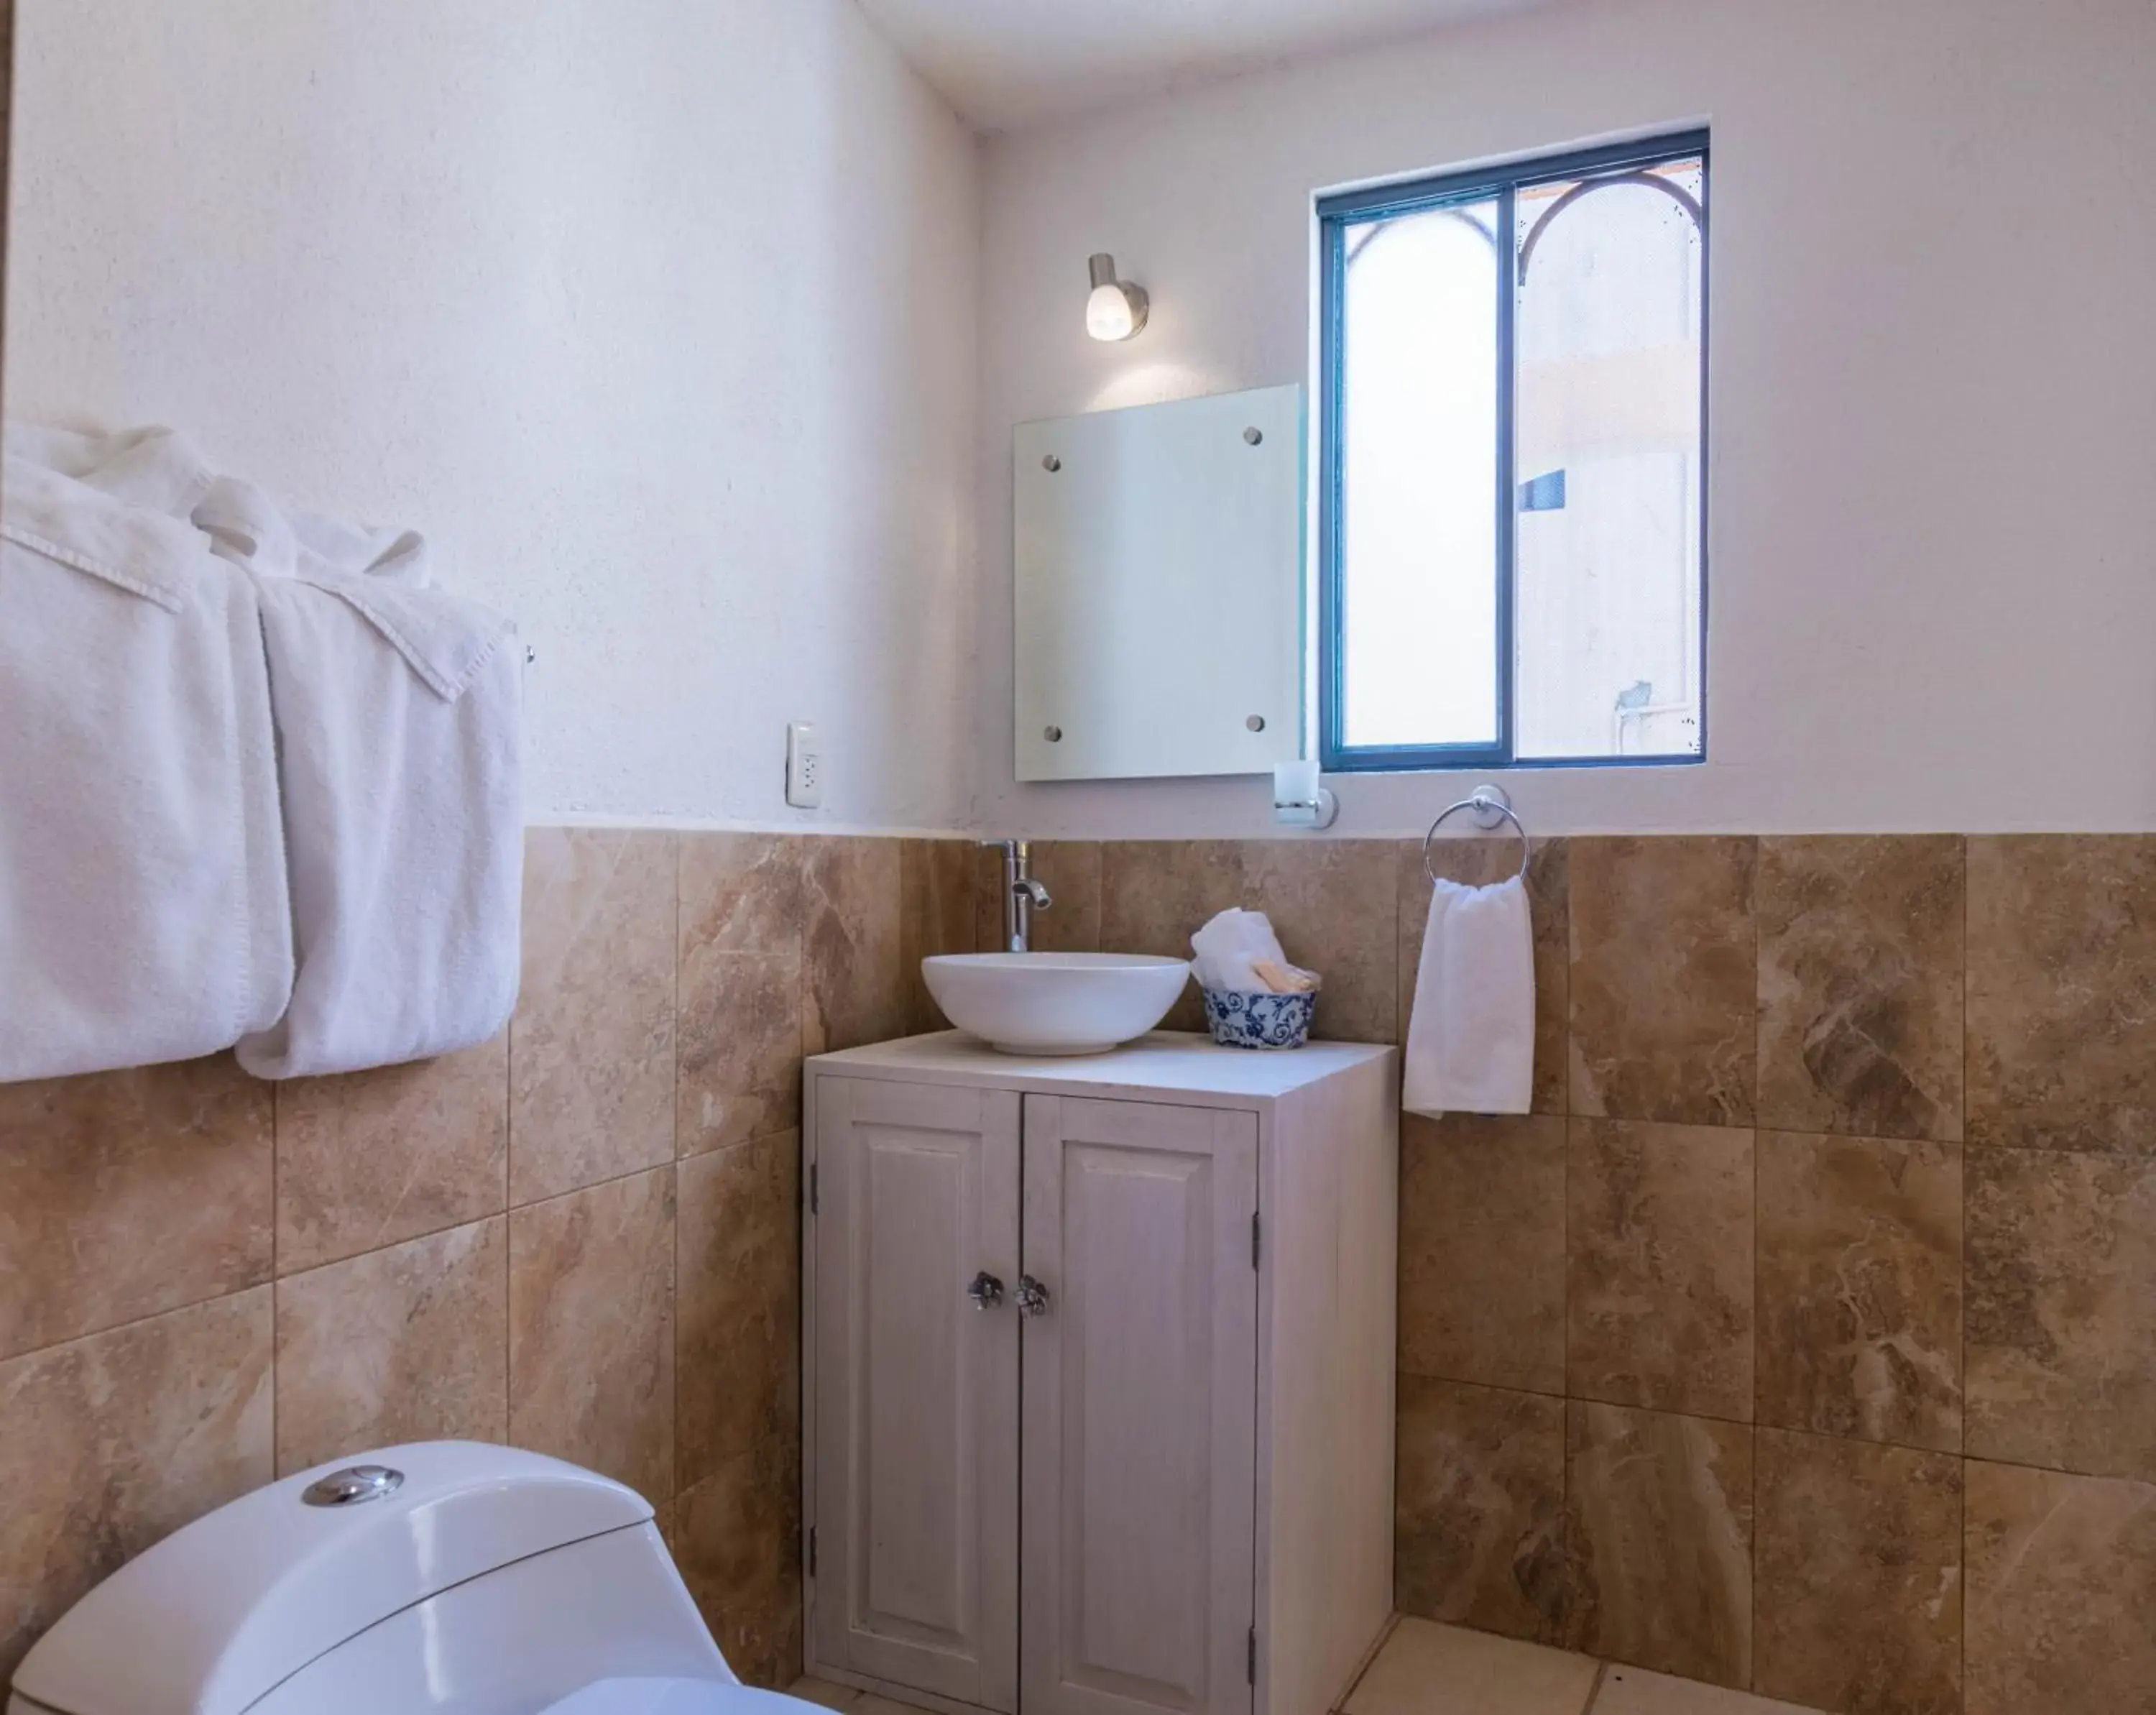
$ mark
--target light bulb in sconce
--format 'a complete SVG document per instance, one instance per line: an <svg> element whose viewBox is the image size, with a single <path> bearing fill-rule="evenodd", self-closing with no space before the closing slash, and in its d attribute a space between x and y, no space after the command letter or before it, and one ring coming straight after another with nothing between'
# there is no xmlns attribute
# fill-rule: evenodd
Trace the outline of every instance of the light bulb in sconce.
<svg viewBox="0 0 2156 1715"><path fill-rule="evenodd" d="M1143 328L1147 319L1148 299L1143 288L1117 280L1112 255L1101 252L1091 256L1088 267L1092 288L1086 305L1086 331L1095 341L1117 341L1129 339Z"/></svg>

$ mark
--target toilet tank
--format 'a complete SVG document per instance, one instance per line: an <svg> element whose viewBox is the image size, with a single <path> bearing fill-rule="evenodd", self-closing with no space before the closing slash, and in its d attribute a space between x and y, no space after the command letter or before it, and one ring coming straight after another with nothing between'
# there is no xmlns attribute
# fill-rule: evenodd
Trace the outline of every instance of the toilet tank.
<svg viewBox="0 0 2156 1715"><path fill-rule="evenodd" d="M31 1651L15 1676L11 1715L271 1715L276 1710L536 1708L606 1673L658 1672L732 1680L656 1531L651 1506L624 1486L543 1456L475 1443L436 1442L397 1446L299 1473L205 1515L121 1569L72 1608ZM381 1492L326 1506L318 1484L349 1466L386 1467L401 1479L343 1486Z"/></svg>

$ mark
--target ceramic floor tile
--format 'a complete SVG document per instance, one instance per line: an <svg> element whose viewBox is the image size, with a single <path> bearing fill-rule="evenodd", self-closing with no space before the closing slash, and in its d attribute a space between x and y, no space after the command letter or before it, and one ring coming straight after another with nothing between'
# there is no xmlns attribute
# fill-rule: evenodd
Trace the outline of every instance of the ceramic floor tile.
<svg viewBox="0 0 2156 1715"><path fill-rule="evenodd" d="M1414 1618L1402 1619L1342 1707L1346 1715L1580 1715L1594 1687L1598 1664L1586 1656Z"/></svg>
<svg viewBox="0 0 2156 1715"><path fill-rule="evenodd" d="M1820 1712L1799 1706L1613 1663L1606 1671L1601 1688L1592 1707L1591 1715L1820 1715Z"/></svg>
<svg viewBox="0 0 2156 1715"><path fill-rule="evenodd" d="M788 1689L788 1695L836 1711L845 1711L862 1699L863 1694L857 1689L811 1676L805 1676L793 1683Z"/></svg>

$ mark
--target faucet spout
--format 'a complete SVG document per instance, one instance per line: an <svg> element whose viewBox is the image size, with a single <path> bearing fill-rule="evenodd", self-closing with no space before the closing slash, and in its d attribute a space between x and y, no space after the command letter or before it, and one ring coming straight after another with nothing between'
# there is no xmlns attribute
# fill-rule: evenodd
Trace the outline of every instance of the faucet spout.
<svg viewBox="0 0 2156 1715"><path fill-rule="evenodd" d="M1046 886L1029 875L1030 852L1029 842L1019 840L981 842L984 847L998 850L1003 854L1003 924L1005 950L1014 952L1029 952L1031 913L1035 911L1050 909L1053 901Z"/></svg>

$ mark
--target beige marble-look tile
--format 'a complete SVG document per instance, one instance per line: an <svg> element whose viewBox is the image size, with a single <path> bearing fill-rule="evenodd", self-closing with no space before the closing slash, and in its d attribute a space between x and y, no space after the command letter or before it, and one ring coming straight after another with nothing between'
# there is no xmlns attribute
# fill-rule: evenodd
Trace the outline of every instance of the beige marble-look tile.
<svg viewBox="0 0 2156 1715"><path fill-rule="evenodd" d="M1003 870L1001 852L984 840L975 846L971 872L975 916L974 951L993 953L1008 950L1001 905ZM1040 854L1046 842L1032 843L1029 866L1037 872L1041 864ZM1062 909L1060 896L1053 909ZM1037 947L1040 945L1037 934L1032 944ZM1097 903L1097 881L1095 896Z"/></svg>
<svg viewBox="0 0 2156 1715"><path fill-rule="evenodd" d="M685 1583L729 1663L746 1683L775 1689L792 1683L802 1671L803 1621L800 1588L799 1464L798 1443L774 1443L732 1459L680 1497L673 1548Z"/></svg>
<svg viewBox="0 0 2156 1715"><path fill-rule="evenodd" d="M1529 1643L1410 1617L1400 1620L1342 1706L1346 1715L1578 1715L1594 1685L1598 1665L1587 1657Z"/></svg>
<svg viewBox="0 0 2156 1715"><path fill-rule="evenodd" d="M506 1032L486 1045L424 1061L336 1076L291 1081L276 1086L276 1213L278 1271L290 1274L499 1213L506 1208L508 1042Z"/></svg>
<svg viewBox="0 0 2156 1715"><path fill-rule="evenodd" d="M528 831L525 872L523 986L511 1030L511 1203L528 1203L670 1160L675 1155L676 851L670 833L544 827Z"/></svg>
<svg viewBox="0 0 2156 1715"><path fill-rule="evenodd" d="M1398 1476L1396 1497L1395 1603L1403 1612L1541 1642L1560 1636L1559 1617L1551 1611L1551 1592L1563 1589L1564 1405L1560 1399L1404 1375L1399 1379Z"/></svg>
<svg viewBox="0 0 2156 1715"><path fill-rule="evenodd" d="M2156 1486L1971 1461L1966 1466L1967 1601L1964 1709L1973 1715L2156 1715L2156 1623L2151 1623L2151 1592L2156 1592Z"/></svg>
<svg viewBox="0 0 2156 1715"><path fill-rule="evenodd" d="M403 1441L439 1439L506 1440L507 1430L507 1233L506 1219L498 1216L284 1278L276 1287L276 1460L280 1474Z"/></svg>
<svg viewBox="0 0 2156 1715"><path fill-rule="evenodd" d="M900 958L906 990L905 1029L908 1034L920 1034L952 1028L927 989L921 972L921 962L930 956L974 952L979 911L977 845L971 840L909 839L901 841Z"/></svg>
<svg viewBox="0 0 2156 1715"><path fill-rule="evenodd" d="M1107 843L1102 849L1101 950L1188 958L1193 933L1220 911L1245 904L1242 845L1239 841L1122 841ZM1164 1030L1205 1030L1202 1000L1194 980L1185 989L1163 1023ZM1321 995L1317 1010L1322 1014L1326 1004Z"/></svg>
<svg viewBox="0 0 2156 1715"><path fill-rule="evenodd" d="M1967 1450L1973 1456L2156 1481L2156 1158L1974 1148L1967 1156Z"/></svg>
<svg viewBox="0 0 2156 1715"><path fill-rule="evenodd" d="M1974 1144L2156 1155L2156 835L1973 836L1968 842L1968 1137Z"/></svg>
<svg viewBox="0 0 2156 1715"><path fill-rule="evenodd" d="M658 1502L672 1497L675 1414L674 1270L675 1237L675 1168L668 1167L514 1210L511 1214L509 1286L509 1429L512 1442L600 1471Z"/></svg>
<svg viewBox="0 0 2156 1715"><path fill-rule="evenodd" d="M725 951L706 945L684 946L680 961L676 1136L679 1152L685 1158L799 1126L803 1040L802 962L798 953Z"/></svg>
<svg viewBox="0 0 2156 1715"><path fill-rule="evenodd" d="M1964 966L1964 842L1957 836L1891 836L1763 838L1758 872L1759 1123L1786 1130L1959 1141L1962 1132Z"/></svg>
<svg viewBox="0 0 2156 1715"><path fill-rule="evenodd" d="M0 1358L267 1281L272 1266L274 1178L270 1087L244 1075L228 1055L200 1061L0 1086Z"/></svg>
<svg viewBox="0 0 2156 1715"><path fill-rule="evenodd" d="M802 947L806 903L806 871L810 837L759 833L690 832L677 834L680 945L730 952L798 955Z"/></svg>
<svg viewBox="0 0 2156 1715"><path fill-rule="evenodd" d="M266 1285L0 1363L0 1684L7 1682L34 1638L102 1578L182 1525L272 1479L272 1290Z"/></svg>
<svg viewBox="0 0 2156 1715"><path fill-rule="evenodd" d="M1573 1400L1567 1406L1568 1557L1574 1585L1569 1621L1570 1641L1587 1651L1639 1666L1732 1687L1748 1685L1752 1672L1753 1430L1748 1426Z"/></svg>
<svg viewBox="0 0 2156 1715"><path fill-rule="evenodd" d="M1821 1715L1808 1707L1635 1667L1613 1664L1605 1672L1602 1686L1591 1708L1591 1715Z"/></svg>
<svg viewBox="0 0 2156 1715"><path fill-rule="evenodd" d="M1534 942L1535 1034L1532 1107L1537 1113L1563 1114L1567 1111L1569 973L1568 891L1569 841L1537 841L1527 885ZM1403 842L1399 850L1399 1028L1404 1041L1412 1019L1414 997L1431 898L1430 871L1424 866L1422 841ZM1437 874L1463 885L1486 886L1517 872L1517 840L1457 839L1433 843L1431 864Z"/></svg>
<svg viewBox="0 0 2156 1715"><path fill-rule="evenodd" d="M1243 903L1243 843L1229 840L1124 840L1106 842L1102 848L1101 940L1103 950L1188 958L1192 933L1218 911Z"/></svg>
<svg viewBox="0 0 2156 1715"><path fill-rule="evenodd" d="M1749 1126L1754 1115L1756 1072L1756 937L1753 906L1757 842L1743 837L1578 838L1569 841L1570 1111L1573 1114L1725 1126Z"/></svg>
<svg viewBox="0 0 2156 1715"><path fill-rule="evenodd" d="M1104 848L1101 842L1060 840L1041 843L1034 848L1034 873L1050 888L1053 902L1048 911L1036 914L1033 921L1033 945L1043 951L1091 952L1102 950ZM995 889L1000 886L1000 865L988 898L991 905L998 903ZM999 912L991 929L990 947L994 946L1000 930Z"/></svg>
<svg viewBox="0 0 2156 1715"><path fill-rule="evenodd" d="M1440 1122L1410 1115L1402 1118L1399 1204L1399 1368L1410 1374L1561 1395L1565 1390L1566 1122L1557 1117L1447 1117Z"/></svg>
<svg viewBox="0 0 2156 1715"><path fill-rule="evenodd" d="M1758 1410L1760 1421L1786 1428L1958 1452L1962 1436L1962 1154L1953 1144L1761 1132L1758 1140Z"/></svg>
<svg viewBox="0 0 2156 1715"><path fill-rule="evenodd" d="M1313 1020L1312 1035L1327 1040L1387 1043L1399 1041L1396 895L1398 865L1395 847L1389 841L1306 839L1250 841L1241 846L1242 905L1266 913L1291 962L1318 973L1323 980Z"/></svg>
<svg viewBox="0 0 2156 1715"><path fill-rule="evenodd" d="M1755 1689L1770 1695L1858 1715L1959 1715L1962 1646L1962 1461L1956 1456L1761 1429L1756 1445Z"/></svg>
<svg viewBox="0 0 2156 1715"><path fill-rule="evenodd" d="M727 1460L771 1443L797 1440L800 1431L799 1137L790 1133L756 1140L684 1163L680 1169L677 1305L677 1483L684 1490L716 1472Z"/></svg>
<svg viewBox="0 0 2156 1715"><path fill-rule="evenodd" d="M901 842L893 839L824 835L808 841L803 988L803 1051L814 1055L877 1042L904 1035L907 1009L907 975L901 961Z"/></svg>
<svg viewBox="0 0 2156 1715"><path fill-rule="evenodd" d="M680 836L676 1144L682 1157L798 1126L799 1121L807 840L802 837L761 834L690 833Z"/></svg>
<svg viewBox="0 0 2156 1715"><path fill-rule="evenodd" d="M1581 1398L1743 1420L1753 1414L1754 1140L1748 1130L1576 1119L1568 1122L1567 1392Z"/></svg>

